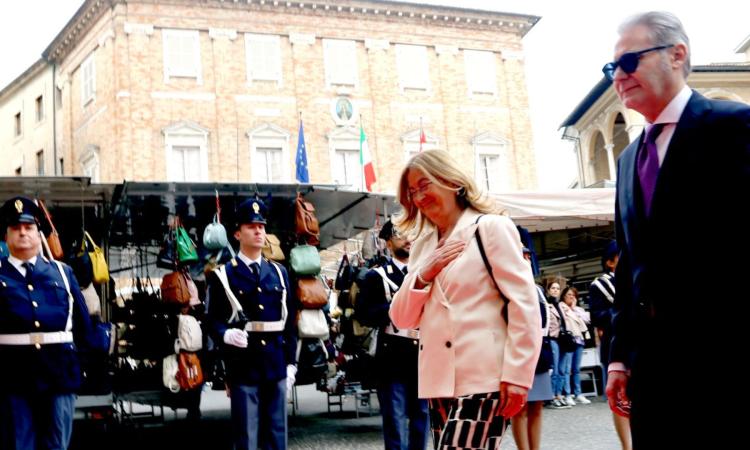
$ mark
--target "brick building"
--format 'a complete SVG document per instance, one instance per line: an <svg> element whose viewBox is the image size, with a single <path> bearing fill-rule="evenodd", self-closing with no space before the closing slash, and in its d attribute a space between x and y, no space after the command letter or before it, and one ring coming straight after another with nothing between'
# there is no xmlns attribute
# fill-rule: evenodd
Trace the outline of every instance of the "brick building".
<svg viewBox="0 0 750 450"><path fill-rule="evenodd" d="M366 132L378 179L374 190L392 193L402 163L419 148L420 125L426 134L425 148L446 148L474 173L480 183L494 191L535 188L536 172L524 69L522 38L539 18L534 16L382 1L169 0L87 0L45 51L44 56L54 66L62 107L56 120L57 160L56 174L87 175L100 182L135 180L293 182L300 114L303 120L311 182L340 184L360 188L359 150L360 124Z"/></svg>
<svg viewBox="0 0 750 450"><path fill-rule="evenodd" d="M40 59L0 91L0 162L0 176L25 175L50 175L55 173L55 151L54 132L55 116L53 103L54 89L54 76L52 66L42 59Z"/></svg>

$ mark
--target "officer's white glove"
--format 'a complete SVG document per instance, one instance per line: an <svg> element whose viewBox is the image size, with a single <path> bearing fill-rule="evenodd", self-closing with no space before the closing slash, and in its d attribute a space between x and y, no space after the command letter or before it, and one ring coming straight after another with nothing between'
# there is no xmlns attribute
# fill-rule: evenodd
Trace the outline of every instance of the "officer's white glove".
<svg viewBox="0 0 750 450"><path fill-rule="evenodd" d="M248 341L247 332L241 329L229 329L224 332L223 339L224 343L240 348L246 348L248 345Z"/></svg>
<svg viewBox="0 0 750 450"><path fill-rule="evenodd" d="M286 380L287 388L287 393L291 392L296 380L297 367L293 365L289 364L291 365L287 365L287 376Z"/></svg>

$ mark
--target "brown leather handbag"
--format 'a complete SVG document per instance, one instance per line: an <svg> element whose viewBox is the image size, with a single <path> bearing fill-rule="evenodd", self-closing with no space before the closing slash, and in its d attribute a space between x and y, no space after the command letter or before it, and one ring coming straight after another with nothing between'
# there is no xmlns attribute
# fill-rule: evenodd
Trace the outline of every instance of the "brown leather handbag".
<svg viewBox="0 0 750 450"><path fill-rule="evenodd" d="M317 246L320 242L320 234L319 223L315 215L315 208L312 203L305 201L301 193L298 192L296 202L296 212L295 223L296 233L298 237L304 240L307 244Z"/></svg>
<svg viewBox="0 0 750 450"><path fill-rule="evenodd" d="M321 309L328 303L328 292L320 279L315 276L300 276L296 282L296 293L303 309Z"/></svg>
<svg viewBox="0 0 750 450"><path fill-rule="evenodd" d="M190 352L180 352L178 356L178 371L176 377L181 389L184 390L191 390L199 387L203 384L204 380L199 358L196 353Z"/></svg>
<svg viewBox="0 0 750 450"><path fill-rule="evenodd" d="M160 287L162 300L166 303L173 304L180 306L188 306L190 302L191 296L190 290L185 275L181 272L177 271L168 274L163 277Z"/></svg>
<svg viewBox="0 0 750 450"><path fill-rule="evenodd" d="M50 234L46 238L49 248L51 254L54 259L58 260L62 260L64 257L64 253L58 233L50 215L45 206L42 200L37 200L40 208L44 214L50 226L51 230Z"/></svg>

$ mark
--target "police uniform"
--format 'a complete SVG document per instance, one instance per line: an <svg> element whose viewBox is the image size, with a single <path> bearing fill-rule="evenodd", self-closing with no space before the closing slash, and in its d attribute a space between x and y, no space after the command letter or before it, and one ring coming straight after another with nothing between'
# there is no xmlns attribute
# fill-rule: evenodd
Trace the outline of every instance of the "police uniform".
<svg viewBox="0 0 750 450"><path fill-rule="evenodd" d="M78 348L87 346L91 331L91 324L85 302L70 266L45 259L41 254L23 262L12 254L0 259L0 363L3 367L0 371L0 448L22 450L53 449L66 449L69 443L72 429L74 406L74 393L81 383L81 371L78 356ZM7 226L22 223L39 223L40 211L30 199L16 197L6 202L0 211L4 235ZM28 269L23 266L25 262L34 264ZM65 273L66 281L61 274L60 269Z"/></svg>
<svg viewBox="0 0 750 450"><path fill-rule="evenodd" d="M287 273L283 266L261 257L259 261L259 271L250 267L251 260L241 252L237 257L219 268L208 278L208 316L217 342L225 342L223 338L226 331L235 328L247 330L247 347L243 349L222 343L223 355L226 367L226 380L230 390L234 439L237 449L273 448L285 450L287 442L286 386L287 366L295 364L297 332L295 323L296 311L294 298ZM266 208L260 200L251 200L243 203L238 209L239 223L265 223L263 216ZM232 293L242 308L241 314L237 314L216 271L222 271Z"/></svg>
<svg viewBox="0 0 750 450"><path fill-rule="evenodd" d="M418 398L418 360L419 346L418 331L398 329L391 323L389 315L390 300L404 280L404 270L409 268L397 260L389 259L382 266L370 270L366 275L357 302L356 318L363 325L378 327L378 334L375 361L378 379L377 391L382 414L385 450L422 450L426 447L429 428L429 414L427 401ZM392 232L392 225L389 220L381 231L380 237L386 240L390 239ZM386 296L386 286L391 291Z"/></svg>

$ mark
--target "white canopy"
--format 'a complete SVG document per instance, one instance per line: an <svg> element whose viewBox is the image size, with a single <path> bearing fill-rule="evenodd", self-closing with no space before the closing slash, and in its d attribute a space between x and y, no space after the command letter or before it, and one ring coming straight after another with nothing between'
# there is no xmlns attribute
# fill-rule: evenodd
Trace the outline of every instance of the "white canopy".
<svg viewBox="0 0 750 450"><path fill-rule="evenodd" d="M525 191L492 195L513 219L516 224L525 227L531 232L535 232L599 226L606 226L614 221L615 188L588 188L586 189L571 189L559 191Z"/></svg>

